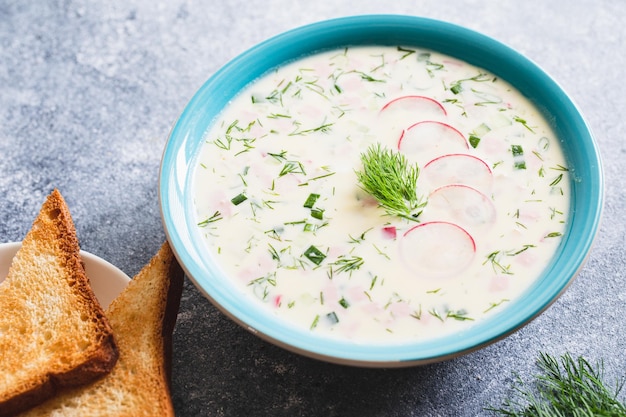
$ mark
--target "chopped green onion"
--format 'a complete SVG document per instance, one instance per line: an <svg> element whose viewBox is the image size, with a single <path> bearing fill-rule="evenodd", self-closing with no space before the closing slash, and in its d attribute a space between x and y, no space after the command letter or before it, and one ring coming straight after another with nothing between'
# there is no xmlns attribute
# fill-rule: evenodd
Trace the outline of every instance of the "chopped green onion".
<svg viewBox="0 0 626 417"><path fill-rule="evenodd" d="M462 87L460 82L457 82L451 86L450 90L454 95L458 94L462 91Z"/></svg>
<svg viewBox="0 0 626 417"><path fill-rule="evenodd" d="M511 145L511 149L513 157L514 167L517 169L526 169L526 164L524 158L524 154L523 149L521 145Z"/></svg>
<svg viewBox="0 0 626 417"><path fill-rule="evenodd" d="M335 324L339 322L339 320L335 312L330 312L332 313L328 313L326 316L331 323L331 324Z"/></svg>
<svg viewBox="0 0 626 417"><path fill-rule="evenodd" d="M345 300L346 299L342 297L339 301L339 304L345 309L346 309L351 305Z"/></svg>
<svg viewBox="0 0 626 417"><path fill-rule="evenodd" d="M316 265L320 265L322 262L326 257L326 255L317 248L312 245L304 252L304 256L307 258Z"/></svg>
<svg viewBox="0 0 626 417"><path fill-rule="evenodd" d="M247 200L248 197L244 194L242 193L238 195L231 199L231 201L234 205L238 205Z"/></svg>
<svg viewBox="0 0 626 417"><path fill-rule="evenodd" d="M314 205L317 200L320 196L319 194L311 193L306 200L303 206L303 207L311 209Z"/></svg>
<svg viewBox="0 0 626 417"><path fill-rule="evenodd" d="M523 149L521 145L512 145L511 148L514 158L516 156L522 156L523 154Z"/></svg>
<svg viewBox="0 0 626 417"><path fill-rule="evenodd" d="M472 133L473 135L477 136L481 136L491 131L491 128L487 125L484 123L482 123L474 129Z"/></svg>
<svg viewBox="0 0 626 417"><path fill-rule="evenodd" d="M481 138L477 136L473 135L470 135L469 138L469 142L472 147L473 148L475 149L478 145L481 140Z"/></svg>
<svg viewBox="0 0 626 417"><path fill-rule="evenodd" d="M323 219L323 215L324 209L314 208L312 209L311 210L311 217L315 218L316 219L321 220Z"/></svg>

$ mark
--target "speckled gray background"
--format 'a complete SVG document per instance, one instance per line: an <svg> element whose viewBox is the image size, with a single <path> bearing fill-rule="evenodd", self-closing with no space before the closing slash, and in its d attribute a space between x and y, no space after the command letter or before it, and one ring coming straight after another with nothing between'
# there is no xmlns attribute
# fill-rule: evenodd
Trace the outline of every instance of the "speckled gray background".
<svg viewBox="0 0 626 417"><path fill-rule="evenodd" d="M608 380L626 376L626 326L625 239L626 137L624 71L626 64L626 2L604 0L559 2L531 1L351 1L331 0L133 1L28 1L0 0L0 242L22 240L43 200L53 187L59 187L70 205L83 248L115 264L132 277L147 262L164 239L157 198L157 173L168 131L196 89L225 62L256 43L285 30L325 18L368 13L398 13L430 17L464 25L510 45L541 65L564 87L579 106L594 131L603 154L606 177L606 201L603 224L587 264L566 293L550 309L519 332L480 351L443 363L401 370L360 369L327 364L301 357L263 342L223 317L187 280L174 340L173 397L178 416L486 416L483 406L497 404L509 394L514 371L525 378L535 373L537 353L584 355L592 362L604 360Z"/></svg>

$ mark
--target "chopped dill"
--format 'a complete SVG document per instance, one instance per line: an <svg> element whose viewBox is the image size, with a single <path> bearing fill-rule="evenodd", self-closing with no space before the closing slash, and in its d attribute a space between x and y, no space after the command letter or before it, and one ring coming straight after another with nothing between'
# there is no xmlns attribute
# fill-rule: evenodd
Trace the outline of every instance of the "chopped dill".
<svg viewBox="0 0 626 417"><path fill-rule="evenodd" d="M198 223L197 226L202 227L204 227L210 224L220 220L223 218L221 213L219 211L215 211L211 216L204 220Z"/></svg>
<svg viewBox="0 0 626 417"><path fill-rule="evenodd" d="M334 272L340 273L341 272L347 272L352 273L352 271L357 270L365 263L362 257L355 256L349 257L345 257L341 256L337 260L330 265L338 267L334 269Z"/></svg>

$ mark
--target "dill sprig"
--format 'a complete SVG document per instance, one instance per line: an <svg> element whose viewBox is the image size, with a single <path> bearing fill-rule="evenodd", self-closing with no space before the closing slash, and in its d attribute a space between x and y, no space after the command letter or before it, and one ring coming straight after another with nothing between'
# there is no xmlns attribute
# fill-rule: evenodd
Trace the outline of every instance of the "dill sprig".
<svg viewBox="0 0 626 417"><path fill-rule="evenodd" d="M535 385L529 388L518 375L514 388L515 398L505 400L500 407L487 407L486 411L491 411L499 415L513 417L553 417L562 416L591 417L596 416L619 417L626 416L626 405L617 399L624 384L624 380L618 380L613 389L607 387L603 381L604 371L602 363L592 366L588 361L581 357L574 359L568 354L563 355L560 360L542 352L538 361L538 366L542 373L535 377Z"/></svg>
<svg viewBox="0 0 626 417"><path fill-rule="evenodd" d="M401 217L409 220L416 221L426 203L422 198L417 196L417 181L419 174L419 167L415 164L410 165L404 155L383 148L380 144L370 146L366 152L361 154L362 170L355 172L362 189L374 197L386 211L388 215Z"/></svg>

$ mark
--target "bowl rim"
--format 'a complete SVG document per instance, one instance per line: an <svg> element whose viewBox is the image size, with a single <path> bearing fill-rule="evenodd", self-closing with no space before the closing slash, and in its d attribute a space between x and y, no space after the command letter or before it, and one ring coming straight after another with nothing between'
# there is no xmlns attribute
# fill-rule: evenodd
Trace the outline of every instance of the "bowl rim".
<svg viewBox="0 0 626 417"><path fill-rule="evenodd" d="M566 289L584 265L598 231L604 202L604 177L599 151L592 132L575 104L560 86L537 64L506 45L488 36L455 24L423 17L400 15L358 15L321 21L296 28L267 39L232 59L212 75L193 96L172 128L163 152L159 175L159 203L165 232L175 254L192 282L219 309L238 324L265 340L291 351L328 362L369 367L396 367L438 362L482 348L509 335L530 322L553 303ZM527 96L552 123L573 168L570 214L565 235L555 257L535 284L523 295L508 306L505 314L499 314L474 325L466 331L425 342L365 346L308 335L287 325L273 326L268 315L237 305L237 298L213 280L225 279L217 266L204 259L190 221L194 216L189 188L192 175L190 169L206 128L224 105L246 85L274 67L311 53L356 44L403 45L435 50L469 62L505 79ZM575 144L570 143L571 136L577 139Z"/></svg>
<svg viewBox="0 0 626 417"><path fill-rule="evenodd" d="M81 249L80 255L84 265L86 274L89 279L91 287L98 301L103 309L107 309L112 301L120 294L131 280L129 276L116 266L106 260L86 251ZM13 258L22 245L22 241L0 243L0 284L6 277L5 273L9 270Z"/></svg>

